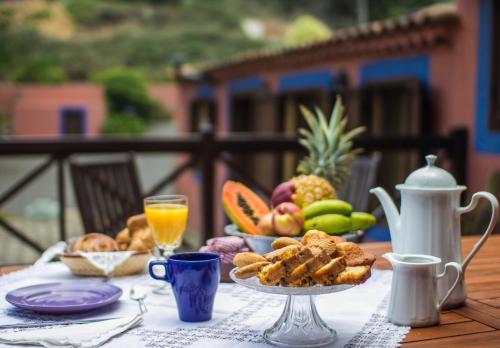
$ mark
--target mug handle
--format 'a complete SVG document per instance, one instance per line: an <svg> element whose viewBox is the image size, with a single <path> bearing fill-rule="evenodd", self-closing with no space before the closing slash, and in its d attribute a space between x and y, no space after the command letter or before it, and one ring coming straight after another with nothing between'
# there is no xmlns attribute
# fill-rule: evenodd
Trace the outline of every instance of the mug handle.
<svg viewBox="0 0 500 348"><path fill-rule="evenodd" d="M149 262L148 267L148 271L151 277L157 280L163 280L169 282L170 282L170 278L168 274L167 261L161 260L154 260ZM165 275L162 277L155 274L153 268L155 266L162 266L165 270Z"/></svg>
<svg viewBox="0 0 500 348"><path fill-rule="evenodd" d="M475 244L472 249L466 257L462 263L462 267L464 271L473 257L479 250L492 232L497 220L499 209L499 205L498 201L494 195L490 193L485 191L481 191L473 194L471 201L467 206L457 208L457 214L460 215L471 211L476 208L479 200L481 198L488 200L491 205L492 210L489 224L482 236Z"/></svg>
<svg viewBox="0 0 500 348"><path fill-rule="evenodd" d="M455 268L457 272L457 276L455 280L455 281L441 301L438 303L436 307L439 312L448 298L459 283L463 275L463 268L459 263L455 262L450 262L446 264L445 263L444 272L436 276L437 280L445 276L449 267Z"/></svg>

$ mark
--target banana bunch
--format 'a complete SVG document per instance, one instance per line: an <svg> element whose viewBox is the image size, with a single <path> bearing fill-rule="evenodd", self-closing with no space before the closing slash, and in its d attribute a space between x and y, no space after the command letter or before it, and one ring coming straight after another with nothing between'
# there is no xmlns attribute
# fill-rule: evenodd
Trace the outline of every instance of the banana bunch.
<svg viewBox="0 0 500 348"><path fill-rule="evenodd" d="M313 230L313 229L323 231L329 234L340 234L351 231L367 229L375 224L376 220L372 214L361 212L353 212L350 204L344 201L336 199L328 199L314 202L303 208L304 218L305 216L304 231Z"/></svg>

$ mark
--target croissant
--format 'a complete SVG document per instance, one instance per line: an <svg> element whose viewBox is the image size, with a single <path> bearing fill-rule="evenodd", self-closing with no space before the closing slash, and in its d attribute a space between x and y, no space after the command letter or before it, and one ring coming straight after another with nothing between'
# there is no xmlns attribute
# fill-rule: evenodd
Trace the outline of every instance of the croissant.
<svg viewBox="0 0 500 348"><path fill-rule="evenodd" d="M115 240L108 236L100 233L90 233L81 237L73 244L72 249L73 251L92 252L105 252L118 251L119 249L118 244Z"/></svg>

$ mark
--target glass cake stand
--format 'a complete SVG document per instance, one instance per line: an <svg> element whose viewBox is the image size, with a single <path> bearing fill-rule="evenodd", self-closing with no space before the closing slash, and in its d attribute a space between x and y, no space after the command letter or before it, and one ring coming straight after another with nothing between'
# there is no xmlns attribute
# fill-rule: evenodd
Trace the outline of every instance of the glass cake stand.
<svg viewBox="0 0 500 348"><path fill-rule="evenodd" d="M335 330L329 327L321 318L317 312L313 296L343 291L353 287L355 285L315 286L298 288L277 286L266 286L259 283L257 277L253 277L246 279L239 279L234 275L235 269L230 272L230 277L237 283L254 290L266 293L285 295L287 296L286 304L282 313L278 320L269 328L264 331L263 336L267 342L275 345L287 347L319 347L333 343L337 337Z"/></svg>

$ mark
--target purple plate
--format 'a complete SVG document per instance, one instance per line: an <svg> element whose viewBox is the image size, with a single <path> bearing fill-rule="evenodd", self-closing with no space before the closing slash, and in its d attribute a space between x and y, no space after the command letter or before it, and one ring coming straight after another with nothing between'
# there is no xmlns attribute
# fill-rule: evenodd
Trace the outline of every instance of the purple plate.
<svg viewBox="0 0 500 348"><path fill-rule="evenodd" d="M20 288L9 292L6 296L6 300L13 305L20 308L43 313L75 313L87 311L109 305L115 302L120 298L122 291L119 287L106 283L95 281L72 281L74 282L54 283L41 284Z"/></svg>

